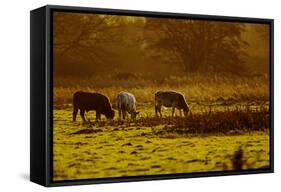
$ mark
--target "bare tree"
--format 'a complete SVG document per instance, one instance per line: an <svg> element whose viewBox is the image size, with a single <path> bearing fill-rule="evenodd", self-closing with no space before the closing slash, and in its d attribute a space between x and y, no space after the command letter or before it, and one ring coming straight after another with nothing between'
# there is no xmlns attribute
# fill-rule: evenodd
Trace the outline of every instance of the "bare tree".
<svg viewBox="0 0 281 192"><path fill-rule="evenodd" d="M94 63L99 63L108 62L108 60L114 56L114 52L112 48L109 47L109 45L113 46L114 42L119 42L118 38L121 37L117 35L119 32L119 28L120 18L108 15L83 14L75 13L64 13L56 12L54 16L53 44L55 61L60 62L64 62L68 63L68 69L64 67L60 69L58 64L58 71L66 73L76 70L80 68L81 73L86 72L94 72L88 70L94 67L88 66ZM85 65L78 65L82 63ZM81 69L83 67L86 69Z"/></svg>
<svg viewBox="0 0 281 192"><path fill-rule="evenodd" d="M231 23L210 21L181 19L164 19L166 20L150 18L146 20L149 29L158 33L158 40L153 45L154 48L162 50L169 54L174 63L176 57L178 63L180 63L181 67L185 72L208 71L217 71L237 72L237 66L240 67L239 72L243 66L243 57L245 57L245 52L243 48L246 44L241 38L241 34L244 30L244 25L240 23Z"/></svg>

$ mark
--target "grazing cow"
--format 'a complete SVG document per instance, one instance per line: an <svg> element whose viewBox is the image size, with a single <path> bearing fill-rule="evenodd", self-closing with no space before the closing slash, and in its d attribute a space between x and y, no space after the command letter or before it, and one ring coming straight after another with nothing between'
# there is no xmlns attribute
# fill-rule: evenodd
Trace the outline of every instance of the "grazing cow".
<svg viewBox="0 0 281 192"><path fill-rule="evenodd" d="M96 112L96 120L100 120L101 118L101 114L105 115L107 119L113 119L114 117L114 111L109 100L109 98L101 94L97 93L92 93L79 91L73 94L73 121L76 121L76 116L78 112L79 109L80 111L80 115L84 122L86 121L84 116L85 112L92 111L90 110L95 110Z"/></svg>
<svg viewBox="0 0 281 192"><path fill-rule="evenodd" d="M117 96L116 100L117 102L117 107L119 115L120 120L121 118L121 112L122 114L122 119L125 119L126 117L126 116L127 111L130 115L131 113L131 118L134 119L136 118L137 114L139 114L140 113L136 111L136 100L133 94L125 92L120 92Z"/></svg>
<svg viewBox="0 0 281 192"><path fill-rule="evenodd" d="M161 108L162 105L166 107L172 107L172 116L174 115L175 109L176 107L180 112L180 117L181 115L181 109L183 109L184 115L186 117L189 111L189 107L187 104L183 95L177 92L171 91L159 91L155 93L155 113L157 117L159 111L160 117L162 117Z"/></svg>

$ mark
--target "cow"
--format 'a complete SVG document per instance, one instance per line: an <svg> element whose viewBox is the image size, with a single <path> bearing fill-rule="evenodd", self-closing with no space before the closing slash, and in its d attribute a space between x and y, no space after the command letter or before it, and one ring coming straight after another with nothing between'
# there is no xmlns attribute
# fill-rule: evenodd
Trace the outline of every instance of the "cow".
<svg viewBox="0 0 281 192"><path fill-rule="evenodd" d="M181 112L181 108L183 110L184 114L186 117L189 111L189 107L186 102L184 96L180 93L173 91L159 91L155 93L155 113L157 117L159 112L160 116L161 117L162 117L161 108L161 106L167 107L171 107L172 109L172 116L174 116L175 108L177 108L180 112L180 116L182 116Z"/></svg>
<svg viewBox="0 0 281 192"><path fill-rule="evenodd" d="M135 119L138 113L140 112L136 111L136 100L134 95L130 93L125 92L121 92L117 95L116 100L116 102L119 115L120 120L121 119L125 119L126 117L127 111L130 114L132 119ZM121 116L122 113L122 118Z"/></svg>
<svg viewBox="0 0 281 192"><path fill-rule="evenodd" d="M92 93L79 91L74 93L73 98L73 121L76 121L76 116L78 112L79 109L80 111L80 115L84 122L86 121L84 116L85 112L92 111L90 110L95 110L96 112L96 120L100 120L101 118L101 114L106 115L104 116L108 119L113 119L114 117L115 112L112 108L110 101L108 97L99 93Z"/></svg>

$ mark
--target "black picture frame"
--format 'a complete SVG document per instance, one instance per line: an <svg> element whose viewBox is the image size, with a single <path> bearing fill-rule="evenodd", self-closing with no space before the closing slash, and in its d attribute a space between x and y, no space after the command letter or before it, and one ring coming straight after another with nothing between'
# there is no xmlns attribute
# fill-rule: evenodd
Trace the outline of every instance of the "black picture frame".
<svg viewBox="0 0 281 192"><path fill-rule="evenodd" d="M60 186L120 182L140 181L185 178L234 175L265 173L273 173L274 171L274 116L274 84L273 80L274 70L274 19L268 19L254 18L221 16L188 14L178 13L154 12L144 11L94 8L50 5L49 5L30 11L30 80L30 133L30 179L31 181L44 186ZM185 18L203 20L234 22L261 23L270 25L270 82L270 167L265 169L261 169L237 171L227 171L196 173L175 174L163 175L134 176L118 178L109 178L95 179L77 180L57 182L52 181L52 159L53 151L52 137L52 117L53 89L52 56L52 24L53 20L52 15L53 11L88 13L140 16L168 18Z"/></svg>

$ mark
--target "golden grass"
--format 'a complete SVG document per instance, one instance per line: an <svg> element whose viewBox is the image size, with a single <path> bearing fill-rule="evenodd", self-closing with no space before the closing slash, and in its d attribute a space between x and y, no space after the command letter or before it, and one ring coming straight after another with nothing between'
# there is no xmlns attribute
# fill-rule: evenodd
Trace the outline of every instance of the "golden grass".
<svg viewBox="0 0 281 192"><path fill-rule="evenodd" d="M63 105L72 103L72 94L79 90L93 92L99 92L109 97L112 102L114 102L116 95L121 91L126 91L134 94L138 102L142 103L149 102L154 102L154 93L159 90L174 90L182 93L185 95L187 102L193 102L197 103L204 102L226 102L237 101L241 102L262 101L269 101L269 81L267 76L250 77L228 76L215 76L193 75L181 77L175 76L171 76L158 80L153 80L150 78L143 76L135 76L125 79L113 76L95 77L81 79L73 78L58 78L54 80L54 105Z"/></svg>

